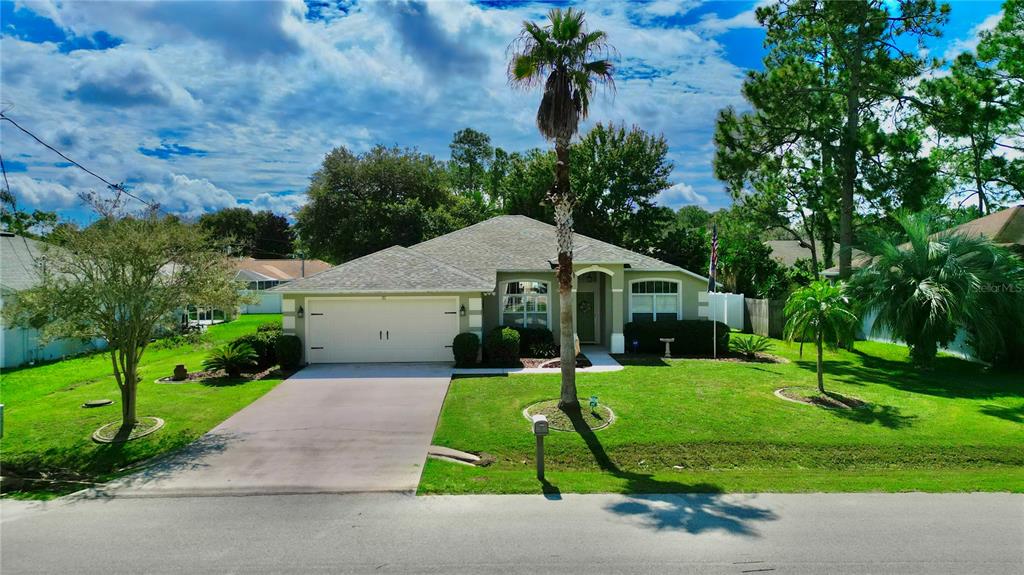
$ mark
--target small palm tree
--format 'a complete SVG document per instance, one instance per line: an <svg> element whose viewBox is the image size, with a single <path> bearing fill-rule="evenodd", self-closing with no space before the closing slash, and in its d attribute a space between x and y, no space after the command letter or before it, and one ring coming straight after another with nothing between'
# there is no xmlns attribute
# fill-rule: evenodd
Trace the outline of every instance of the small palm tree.
<svg viewBox="0 0 1024 575"><path fill-rule="evenodd" d="M223 370L230 378L236 378L240 376L243 369L255 366L258 357L257 353L251 345L245 342L236 341L213 349L210 354L203 362L204 369L211 370Z"/></svg>
<svg viewBox="0 0 1024 575"><path fill-rule="evenodd" d="M509 82L514 86L530 88L543 83L543 93L536 119L539 131L547 139L555 142L557 160L555 172L556 180L550 195L554 208L557 229L561 364L562 380L560 407L578 406L575 384L575 346L573 324L572 283L573 279L572 260L573 249L572 212L574 198L570 189L569 166L569 149L571 138L577 133L580 121L588 116L590 100L597 84L613 87L610 49L603 31L586 31L584 12L571 8L564 10L558 8L548 11L549 22L544 25L526 21L519 36L509 47L512 57L508 67Z"/></svg>
<svg viewBox="0 0 1024 575"><path fill-rule="evenodd" d="M824 394L823 375L823 345L834 347L840 342L847 341L851 338L857 318L850 310L850 303L845 291L845 285L841 282L834 284L825 280L818 280L796 291L788 298L784 311L787 318L785 333L787 340L791 341L798 337L802 340L813 336L817 351L817 385L819 393Z"/></svg>
<svg viewBox="0 0 1024 575"><path fill-rule="evenodd" d="M970 329L982 342L1000 341L999 322L1006 306L998 305L1000 300L1010 301L1006 294L1023 289L1019 260L984 237L969 237L962 234L930 234L930 220L923 214L898 214L896 218L908 241L902 242L878 238L872 240L868 250L873 254L871 262L856 274L851 284L852 292L861 303L864 313L878 314L873 326L875 332L886 330L908 344L912 362L923 367L929 367L936 356L938 348L952 341L958 328ZM1004 291L995 298L993 292Z"/></svg>

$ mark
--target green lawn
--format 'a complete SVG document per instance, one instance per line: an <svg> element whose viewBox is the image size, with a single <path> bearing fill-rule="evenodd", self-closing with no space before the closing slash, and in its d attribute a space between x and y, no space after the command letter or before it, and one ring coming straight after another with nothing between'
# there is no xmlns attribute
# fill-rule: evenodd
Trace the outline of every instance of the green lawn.
<svg viewBox="0 0 1024 575"><path fill-rule="evenodd" d="M0 402L5 404L4 436L0 441L0 462L6 474L13 473L25 477L51 476L86 481L109 478L142 461L186 445L274 387L281 380L271 379L216 386L192 383L174 385L156 384L152 380L170 375L176 363L184 363L190 371L201 370L201 362L210 348L256 330L261 323L280 320L280 314L268 315L244 315L231 322L210 327L202 343L166 349L151 347L144 356L140 371L137 412L139 416L156 416L165 420L166 426L152 435L120 445L98 445L90 439L91 433L103 424L120 419L120 395L112 374L109 354L98 354L34 367L5 371L0 378ZM100 398L116 400L112 406L89 409L80 408L83 401ZM53 491L58 493L74 490L76 483L54 485ZM44 496L51 489L27 495Z"/></svg>
<svg viewBox="0 0 1024 575"><path fill-rule="evenodd" d="M949 357L940 358L934 371L920 374L907 363L903 346L859 341L854 352L841 351L827 354L826 388L867 400L871 408L859 410L831 410L783 401L773 396L773 390L788 385L814 386L813 348L807 348L803 361L798 358L797 346L775 341L775 353L793 361L787 364L714 362L697 360L648 361L611 374L578 374L579 395L584 398L595 395L614 410L618 419L611 427L592 433L552 432L546 442L548 486L542 486L534 476L534 440L521 411L533 402L558 397L558 376L542 375L454 379L434 437L434 444L494 455L498 461L489 467L479 468L432 460L427 463L420 485L420 493L531 493L543 490L568 492L807 491L1024 491L1024 378L1018 373L986 373L980 366Z"/></svg>

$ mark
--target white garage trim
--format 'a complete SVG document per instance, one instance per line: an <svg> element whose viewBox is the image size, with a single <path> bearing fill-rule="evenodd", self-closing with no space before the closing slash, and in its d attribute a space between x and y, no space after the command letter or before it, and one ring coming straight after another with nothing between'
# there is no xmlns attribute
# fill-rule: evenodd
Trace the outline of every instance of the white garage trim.
<svg viewBox="0 0 1024 575"><path fill-rule="evenodd" d="M329 296L305 298L304 344L307 363L362 362L398 362L451 361L451 340L460 331L459 296L418 296L380 295L376 296ZM316 304L329 302L348 303L354 306L337 305L336 309L341 314L339 323L314 324L316 316L330 309ZM339 339L346 337L352 347L330 347L322 353L324 337L330 339L330 334L337 334ZM414 310L417 302L433 307L439 314L435 321L427 308L417 315ZM379 348L371 337L372 331L388 332L388 336ZM349 317L356 316L357 325L355 329L345 321L346 306ZM420 321L421 329L406 324L403 318ZM443 335L445 341L433 341L430 333L435 331L434 338ZM397 305L388 314L388 301ZM414 308L401 309L400 304L412 304ZM310 339L316 328L318 341ZM366 307L375 309L360 309L359 302L365 303ZM379 317L380 325L372 324ZM346 349L353 355L345 356Z"/></svg>

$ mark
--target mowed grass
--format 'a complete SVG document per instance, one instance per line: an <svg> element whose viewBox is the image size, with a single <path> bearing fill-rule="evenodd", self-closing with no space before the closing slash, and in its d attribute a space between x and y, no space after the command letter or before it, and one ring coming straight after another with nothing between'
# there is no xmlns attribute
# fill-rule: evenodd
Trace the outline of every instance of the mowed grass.
<svg viewBox="0 0 1024 575"><path fill-rule="evenodd" d="M775 341L774 353L792 360L787 364L714 362L698 360L649 360L612 374L577 374L580 398L594 395L614 410L617 420L610 428L591 433L552 432L546 441L547 486L537 481L534 468L534 439L521 412L526 405L558 396L559 378L552 375L454 379L434 437L434 444L495 455L497 462L483 469L429 459L420 482L420 493L648 492L827 491L1024 491L1024 376L1018 373L987 373L981 366L950 357L940 357L934 371L920 372L908 364L904 346L858 341L854 352L827 353L826 388L871 402L869 409L834 410L782 401L772 394L781 386L813 386L815 377L812 347L799 359L797 345Z"/></svg>
<svg viewBox="0 0 1024 575"><path fill-rule="evenodd" d="M202 343L166 349L151 348L146 351L140 369L137 414L165 419L166 425L154 434L124 444L102 445L91 441L91 433L104 424L121 419L120 394L112 373L110 355L104 353L38 366L6 371L0 376L0 401L5 404L4 436L0 441L0 463L6 476L12 473L22 477L47 477L88 482L110 478L141 462L188 444L280 383L279 378L216 386L193 383L168 385L154 383L155 379L171 375L175 364L184 363L190 371L198 371L210 348L256 330L260 324L280 320L280 314L244 315L231 322L210 327ZM114 405L88 409L80 407L86 400L112 398ZM45 496L49 491L44 483L34 483L32 496ZM75 483L56 483L52 491L59 493L75 489Z"/></svg>

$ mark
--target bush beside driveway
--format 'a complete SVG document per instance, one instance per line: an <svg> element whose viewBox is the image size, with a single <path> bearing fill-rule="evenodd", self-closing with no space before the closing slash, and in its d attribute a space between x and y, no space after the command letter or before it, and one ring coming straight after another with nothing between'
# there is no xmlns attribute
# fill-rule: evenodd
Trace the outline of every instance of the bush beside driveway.
<svg viewBox="0 0 1024 575"><path fill-rule="evenodd" d="M840 351L826 354L826 389L868 401L868 408L853 410L828 409L779 400L772 392L786 386L815 386L814 350L807 348L801 360L797 345L775 341L775 353L791 360L786 364L646 359L613 374L578 374L579 394L583 399L595 394L616 413L616 424L594 433L551 433L546 442L548 486L540 485L534 477L534 440L520 411L527 405L558 396L558 376L520 375L503 378L466 378L453 380L433 443L439 445L494 455L498 460L488 468L477 468L429 460L420 485L420 493L642 492L797 491L1024 491L1024 379L1017 373L988 373L982 366L951 357L940 357L934 371L922 372L911 367L903 346L859 341L854 352Z"/></svg>
<svg viewBox="0 0 1024 575"><path fill-rule="evenodd" d="M192 382L184 384L154 384L155 379L170 375L176 363L184 363L190 371L197 371L211 348L245 334L254 332L261 323L280 320L279 314L241 316L232 322L211 326L202 343L165 348L158 346L147 349L140 371L138 412L140 416L158 416L166 421L165 428L145 438L123 444L98 445L89 438L100 425L120 419L119 391L112 375L109 354L98 354L39 366L6 371L0 377L0 395L5 405L5 425L0 462L6 475L13 473L23 477L46 477L62 480L46 490L41 482L21 496L46 497L79 489L90 482L108 479L146 460L185 446L280 383L280 379L222 383L217 385ZM114 405L90 409L80 407L85 401L100 398L115 399Z"/></svg>

